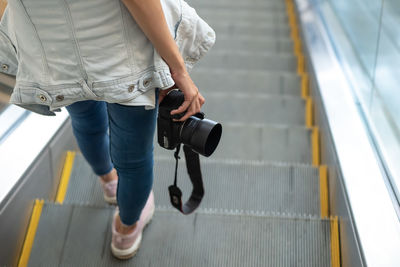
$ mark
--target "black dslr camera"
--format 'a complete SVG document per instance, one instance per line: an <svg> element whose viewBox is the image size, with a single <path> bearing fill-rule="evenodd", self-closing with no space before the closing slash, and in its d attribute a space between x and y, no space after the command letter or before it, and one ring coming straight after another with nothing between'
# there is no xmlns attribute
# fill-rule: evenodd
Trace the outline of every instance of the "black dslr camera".
<svg viewBox="0 0 400 267"><path fill-rule="evenodd" d="M206 157L210 156L215 150L219 143L222 132L222 128L221 124L204 118L204 113L198 113L193 116L189 117L186 121L182 122L173 121L173 119L178 119L183 118L184 114L171 115L170 112L181 106L184 101L184 96L182 92L178 90L173 90L168 93L160 104L157 125L158 123L158 142L161 147L171 150L176 148L181 143L189 147L194 151Z"/></svg>
<svg viewBox="0 0 400 267"><path fill-rule="evenodd" d="M204 118L204 113L198 113L182 122L172 120L182 118L183 114L175 115L171 115L170 112L180 107L184 101L184 96L182 92L178 90L173 90L168 93L160 104L157 123L158 133L158 142L161 147L171 150L176 149L174 156L176 160L174 184L168 187L171 204L177 209L184 214L189 214L195 210L199 205L204 195L204 190L200 165L199 154L209 157L215 150L220 140L222 132L222 124ZM182 193L180 189L177 185L177 180L179 152L182 143L185 156L187 169L193 188L190 198L184 205L182 202Z"/></svg>

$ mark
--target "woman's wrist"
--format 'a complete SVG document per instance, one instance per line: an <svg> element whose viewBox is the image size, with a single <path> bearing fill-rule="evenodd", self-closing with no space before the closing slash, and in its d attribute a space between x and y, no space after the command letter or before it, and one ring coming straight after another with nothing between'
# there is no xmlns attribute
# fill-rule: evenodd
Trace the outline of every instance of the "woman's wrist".
<svg viewBox="0 0 400 267"><path fill-rule="evenodd" d="M171 69L170 68L171 75L174 81L179 83L180 82L187 81L185 80L191 79L189 74L186 69L175 70Z"/></svg>
<svg viewBox="0 0 400 267"><path fill-rule="evenodd" d="M166 63L169 65L170 70L172 77L177 76L184 75L188 74L185 64L182 58L182 60L177 59L175 63L169 64L168 63L172 63L170 62L168 62Z"/></svg>

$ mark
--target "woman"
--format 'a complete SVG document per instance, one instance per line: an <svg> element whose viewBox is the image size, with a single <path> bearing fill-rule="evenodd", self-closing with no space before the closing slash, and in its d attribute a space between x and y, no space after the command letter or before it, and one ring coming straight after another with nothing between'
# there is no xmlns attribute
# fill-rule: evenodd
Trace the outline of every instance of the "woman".
<svg viewBox="0 0 400 267"><path fill-rule="evenodd" d="M112 253L117 257L123 259L132 257L140 245L142 230L150 220L154 211L154 199L151 191L153 179L153 140L158 104L171 88L179 88L185 95L185 102L170 114L186 113L181 121L198 112L205 101L187 72L211 47L215 40L214 31L182 0L98 0L94 1L58 0L11 0L1 21L0 42L0 59L3 72L16 75L16 85L10 101L27 109L46 115L52 115L61 107L66 106L71 118L74 133L83 154L102 183L105 199L112 203L117 199L118 205L112 224Z"/></svg>

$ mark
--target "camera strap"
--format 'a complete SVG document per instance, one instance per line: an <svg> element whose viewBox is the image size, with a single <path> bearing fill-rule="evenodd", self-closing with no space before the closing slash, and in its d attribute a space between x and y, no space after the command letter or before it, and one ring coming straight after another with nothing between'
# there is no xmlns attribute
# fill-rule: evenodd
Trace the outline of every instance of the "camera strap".
<svg viewBox="0 0 400 267"><path fill-rule="evenodd" d="M177 185L178 162L180 158L179 156L180 148L181 144L179 144L176 149L174 156L176 160L174 184L168 187L169 191L171 204L183 214L189 214L195 210L199 206L204 195L204 190L201 171L200 167L200 163L199 154L196 153L190 148L185 145L183 148L185 156L187 171L189 175L193 188L192 193L188 201L184 204L182 204L182 192Z"/></svg>

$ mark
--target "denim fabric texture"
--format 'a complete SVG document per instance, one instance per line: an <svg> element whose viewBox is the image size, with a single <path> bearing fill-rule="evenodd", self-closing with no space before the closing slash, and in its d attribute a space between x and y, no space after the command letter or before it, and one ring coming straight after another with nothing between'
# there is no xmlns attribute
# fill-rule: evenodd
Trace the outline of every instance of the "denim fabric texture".
<svg viewBox="0 0 400 267"><path fill-rule="evenodd" d="M120 0L95 0L91 1L71 0L10 0L0 24L0 71L12 75L16 75L16 84L10 102L44 115L55 115L54 111L78 101L89 100L104 101L110 103L128 103L144 93L155 88L166 89L174 85L169 69ZM211 48L215 41L215 31L197 15L196 11L183 0L160 0L169 29L175 40L189 70Z"/></svg>
<svg viewBox="0 0 400 267"><path fill-rule="evenodd" d="M117 193L117 199L121 221L127 225L132 225L138 220L152 188L153 182L153 142L158 108L147 110L142 106L126 106L114 103L107 103L103 101L86 100L74 103L66 107L70 115L74 134L82 153L97 175L102 175L108 173L115 166L119 177Z"/></svg>

